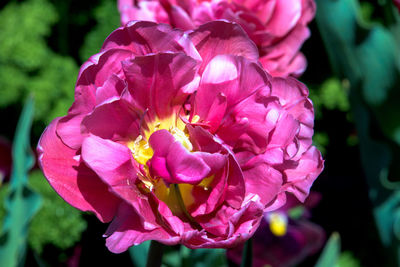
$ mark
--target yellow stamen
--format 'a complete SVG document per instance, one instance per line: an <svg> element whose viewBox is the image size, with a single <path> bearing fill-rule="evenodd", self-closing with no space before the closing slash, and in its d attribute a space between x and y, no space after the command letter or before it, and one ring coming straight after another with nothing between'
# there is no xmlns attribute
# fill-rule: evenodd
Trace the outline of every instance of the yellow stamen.
<svg viewBox="0 0 400 267"><path fill-rule="evenodd" d="M283 236L286 234L287 230L288 219L287 218L284 214L276 212L271 212L273 213L269 214L269 226L272 233L278 237Z"/></svg>
<svg viewBox="0 0 400 267"><path fill-rule="evenodd" d="M129 149L130 149L135 160L140 164L145 165L148 160L153 156L153 151L146 140L140 135L132 142L129 142L127 145Z"/></svg>

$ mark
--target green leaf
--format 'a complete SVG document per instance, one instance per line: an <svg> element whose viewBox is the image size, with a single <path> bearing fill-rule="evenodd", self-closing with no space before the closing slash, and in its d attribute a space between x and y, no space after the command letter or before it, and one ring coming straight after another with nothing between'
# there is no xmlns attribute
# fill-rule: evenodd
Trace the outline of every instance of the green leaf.
<svg viewBox="0 0 400 267"><path fill-rule="evenodd" d="M361 266L359 260L353 256L353 255L350 251L346 251L342 253L341 254L335 266L336 267L359 267Z"/></svg>
<svg viewBox="0 0 400 267"><path fill-rule="evenodd" d="M400 203L400 190L392 194L385 202L380 205L374 209L374 213L379 231L383 242L386 246L390 245L393 239L393 229L394 229L398 239L400 239L400 220L399 222L400 214L400 209L399 211Z"/></svg>
<svg viewBox="0 0 400 267"><path fill-rule="evenodd" d="M130 247L129 249L129 253L131 257L132 261L136 267L145 267L146 265L147 256L149 251L150 243L152 241L147 241L145 242L144 242L139 245Z"/></svg>
<svg viewBox="0 0 400 267"><path fill-rule="evenodd" d="M252 266L253 249L252 242L252 238L250 238L250 239L246 241L242 254L241 267Z"/></svg>
<svg viewBox="0 0 400 267"><path fill-rule="evenodd" d="M359 45L356 50L360 68L363 74L362 82L363 86L362 88L364 98L368 104L376 106L382 104L386 99L389 91L393 86L396 79L397 70L396 67L396 44L392 36L388 30L380 26L374 26L369 32L368 36Z"/></svg>
<svg viewBox="0 0 400 267"><path fill-rule="evenodd" d="M329 239L318 260L315 266L316 267L334 267L337 262L340 255L340 237L338 233L333 233Z"/></svg>
<svg viewBox="0 0 400 267"><path fill-rule="evenodd" d="M27 184L27 174L34 162L29 142L30 138L30 131L33 114L33 99L29 98L23 110L18 123L13 146L13 168L10 182L10 186L5 203L6 213L0 237L0 266L5 266L12 267L22 263L25 253L28 228L30 220L40 207L41 199L39 195L30 190Z"/></svg>
<svg viewBox="0 0 400 267"><path fill-rule="evenodd" d="M218 267L229 266L227 265L226 256L226 251L223 249L194 249L196 250L191 250L190 257L190 262L193 264L190 266L199 267Z"/></svg>

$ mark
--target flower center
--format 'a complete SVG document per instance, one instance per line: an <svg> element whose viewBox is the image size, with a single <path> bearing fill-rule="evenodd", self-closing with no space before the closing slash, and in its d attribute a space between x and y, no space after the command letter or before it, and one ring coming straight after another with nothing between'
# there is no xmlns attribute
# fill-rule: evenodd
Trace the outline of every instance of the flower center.
<svg viewBox="0 0 400 267"><path fill-rule="evenodd" d="M151 135L156 131L164 129L169 131L173 137L183 145L188 151L192 151L193 147L189 139L189 135L185 131L185 124L174 116L168 119L160 120L146 124L146 130L143 130L143 135L139 135L135 140L127 143L128 148L130 149L134 159L140 164L141 172L137 174L141 182L138 186L147 193L152 192L160 200L167 204L167 205L175 215L185 215L190 221L191 217L186 209L195 202L192 193L193 185L187 184L172 184L167 186L161 178L150 176L148 167L146 163L152 158L154 153L148 142Z"/></svg>
<svg viewBox="0 0 400 267"><path fill-rule="evenodd" d="M172 117L162 120L156 120L153 122L148 123L143 135L139 135L134 141L128 142L127 146L131 151L134 158L138 163L142 165L146 165L147 161L151 159L153 155L153 149L149 146L148 141L151 135L156 131L164 129L169 131L177 141L179 141L184 147L190 151L192 151L193 147L190 141L187 133L185 133L185 125L181 120L176 118L176 116L170 116Z"/></svg>

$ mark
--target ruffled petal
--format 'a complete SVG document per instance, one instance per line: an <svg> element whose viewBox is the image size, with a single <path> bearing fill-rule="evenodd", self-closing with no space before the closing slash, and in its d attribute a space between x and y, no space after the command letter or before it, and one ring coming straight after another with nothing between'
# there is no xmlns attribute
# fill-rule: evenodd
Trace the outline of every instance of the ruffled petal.
<svg viewBox="0 0 400 267"><path fill-rule="evenodd" d="M216 55L222 55L226 54L244 57L253 61L258 61L258 50L254 43L249 39L247 35L239 25L225 21L213 21L204 24L189 34L190 38L199 52L203 61L202 66L200 69L201 74L205 67L212 59Z"/></svg>
<svg viewBox="0 0 400 267"><path fill-rule="evenodd" d="M322 171L324 166L324 162L320 153L313 145L303 154L301 158L298 162L288 161L277 167L283 171L284 175L285 183L283 189L294 194L300 201L304 202L309 193L310 188L314 181Z"/></svg>
<svg viewBox="0 0 400 267"><path fill-rule="evenodd" d="M137 57L129 61L124 61L123 64L124 71L127 78L129 91L138 106L142 110L148 110L156 113L148 115L156 116L160 119L171 116L176 108L182 106L188 95L196 89L196 86L191 86L192 83L198 84L197 73L198 63L192 58L181 53L160 53L141 57Z"/></svg>
<svg viewBox="0 0 400 267"><path fill-rule="evenodd" d="M94 135L90 135L82 142L82 159L88 166L90 168L97 173L101 179L111 186L123 184L127 184L136 179L136 170L133 165L133 157L128 147L110 140L103 139Z"/></svg>
<svg viewBox="0 0 400 267"><path fill-rule="evenodd" d="M82 120L82 127L84 131L100 137L104 139L120 140L134 140L139 134L139 129L140 119L136 113L132 110L129 107L123 100L117 100L112 102L103 104L99 106Z"/></svg>
<svg viewBox="0 0 400 267"><path fill-rule="evenodd" d="M243 171L244 172L246 188L246 194L254 194L260 196L260 202L265 206L273 200L280 191L283 184L282 174L277 170L271 167L265 163L261 163Z"/></svg>
<svg viewBox="0 0 400 267"><path fill-rule="evenodd" d="M122 203L115 218L109 226L104 236L107 237L106 241L106 245L111 252L116 253L121 253L125 251L130 247L141 243L148 240L155 240L163 243L167 245L176 245L179 241L180 238L172 235L160 227L152 230L148 230L144 229L141 223L140 216L132 207L125 203Z"/></svg>
<svg viewBox="0 0 400 267"><path fill-rule="evenodd" d="M80 210L93 212L101 221L106 222L110 221L114 216L118 207L120 200L108 191L108 187L100 180L98 176L81 161L80 156L77 151L66 146L56 134L56 125L60 119L55 119L46 129L39 140L38 149L37 147L39 163L44 174L50 184L61 197L67 202Z"/></svg>

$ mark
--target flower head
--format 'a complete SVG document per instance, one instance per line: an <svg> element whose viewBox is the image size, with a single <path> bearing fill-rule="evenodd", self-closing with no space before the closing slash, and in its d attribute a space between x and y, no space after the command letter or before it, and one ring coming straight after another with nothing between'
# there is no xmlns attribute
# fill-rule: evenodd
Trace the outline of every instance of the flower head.
<svg viewBox="0 0 400 267"><path fill-rule="evenodd" d="M258 61L258 50L242 29L234 23L218 21L208 23L190 32L171 29L168 25L149 22L131 22L113 32L105 41L101 52L91 57L81 68L76 85L75 101L65 117L55 119L44 132L38 144L39 161L45 175L53 187L65 200L78 209L94 212L102 222L112 221L105 235L107 248L116 253L147 240L157 240L165 244L183 244L191 248L231 247L249 238L257 228L265 211L273 210L284 204L287 192L293 193L300 200L304 200L312 183L322 170L323 164L320 154L311 144L313 129L313 110L306 87L294 79L273 78L263 70Z"/></svg>
<svg viewBox="0 0 400 267"><path fill-rule="evenodd" d="M144 20L167 23L174 27L186 30L193 29L206 22L222 19L238 23L246 32L259 49L260 55L260 61L266 70L273 76L281 76L285 77L289 75L298 76L302 74L306 67L306 60L303 54L299 52L300 47L310 34L307 25L314 17L316 8L314 0L230 0L141 0L137 1L129 0L118 0L118 6L121 16L121 24L123 25L132 20Z"/></svg>

